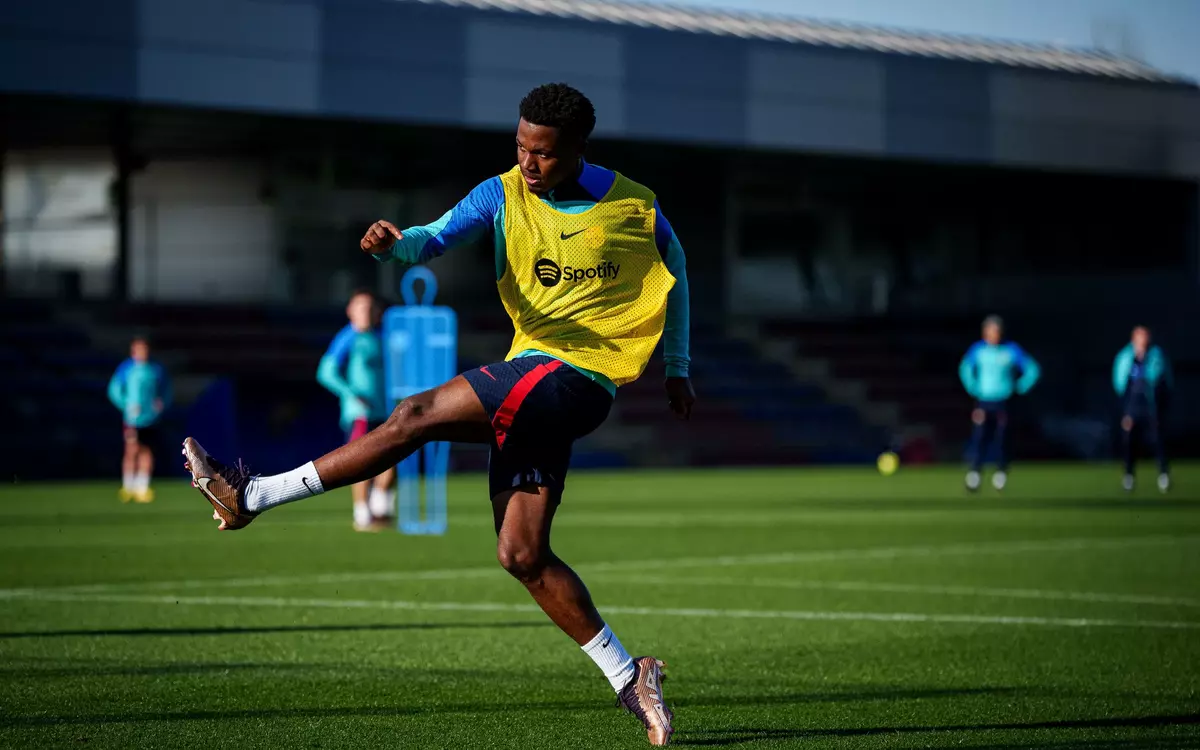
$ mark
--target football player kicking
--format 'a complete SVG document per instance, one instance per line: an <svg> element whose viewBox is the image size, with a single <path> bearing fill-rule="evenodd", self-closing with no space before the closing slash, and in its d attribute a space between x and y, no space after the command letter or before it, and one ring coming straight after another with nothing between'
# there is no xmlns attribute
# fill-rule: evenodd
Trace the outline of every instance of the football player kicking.
<svg viewBox="0 0 1200 750"><path fill-rule="evenodd" d="M651 190L615 172L587 163L582 156L596 120L592 104L581 92L563 84L549 84L534 89L522 100L515 140L517 167L480 184L458 205L431 225L400 231L386 220L372 224L361 241L361 249L379 259L419 264L489 234L494 244L498 292L515 328L514 339L506 360L479 368L401 402L383 425L347 445L285 474L254 478L241 466L223 465L189 437L183 451L195 484L212 504L221 529L240 529L273 507L375 477L429 441L452 441L491 444L489 483L500 564L522 584L554 623L580 646L604 673L623 706L641 720L652 745L666 745L673 733L672 716L662 693L662 661L652 656L632 657L597 611L581 579L551 548L551 525L562 496L573 442L597 428L608 416L617 388L640 377L660 338L664 338L669 409L688 419L695 399L688 371L688 293L683 251Z"/></svg>

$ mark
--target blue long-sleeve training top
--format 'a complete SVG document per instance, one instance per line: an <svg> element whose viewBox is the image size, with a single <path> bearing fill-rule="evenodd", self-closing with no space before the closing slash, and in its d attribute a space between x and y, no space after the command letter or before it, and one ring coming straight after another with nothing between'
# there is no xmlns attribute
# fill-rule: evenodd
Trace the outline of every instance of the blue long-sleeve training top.
<svg viewBox="0 0 1200 750"><path fill-rule="evenodd" d="M960 378L967 393L979 401L994 402L1006 401L1015 394L1025 394L1036 384L1040 376L1040 367L1036 361L1014 342L1005 342L993 345L982 340L975 343L967 352L959 366Z"/></svg>
<svg viewBox="0 0 1200 750"><path fill-rule="evenodd" d="M164 368L155 361L139 362L129 357L119 365L109 383L107 391L109 400L121 411L125 426L140 428L152 426L170 404L172 394L170 381Z"/></svg>
<svg viewBox="0 0 1200 750"><path fill-rule="evenodd" d="M495 272L497 280L503 276L507 263L507 250L505 234L505 193L499 176L487 180L477 186L453 208L431 224L411 227L402 231L403 238L395 242L390 253L375 257L381 260L395 259L406 264L424 263L456 247L469 244L491 233L495 252ZM667 377L688 377L690 364L689 349L690 312L686 260L682 246L656 200L655 242L668 270L677 281L668 295L663 339L664 359ZM577 177L566 181L541 199L556 210L566 213L580 213L594 206L612 188L616 173L584 161ZM585 372L589 376L615 394L615 385L597 373Z"/></svg>
<svg viewBox="0 0 1200 750"><path fill-rule="evenodd" d="M1160 387L1170 388L1172 383L1172 375L1168 361L1162 349L1153 345L1140 360L1136 357L1132 344L1127 344L1117 355L1114 360L1112 375L1114 389L1118 396L1127 400L1145 398L1151 403L1155 403Z"/></svg>
<svg viewBox="0 0 1200 750"><path fill-rule="evenodd" d="M378 331L358 331L348 323L335 337L320 361L317 372L317 379L320 384L339 397L341 414L340 422L347 430L359 418L381 421L387 418L389 410L386 404L383 365L382 345Z"/></svg>

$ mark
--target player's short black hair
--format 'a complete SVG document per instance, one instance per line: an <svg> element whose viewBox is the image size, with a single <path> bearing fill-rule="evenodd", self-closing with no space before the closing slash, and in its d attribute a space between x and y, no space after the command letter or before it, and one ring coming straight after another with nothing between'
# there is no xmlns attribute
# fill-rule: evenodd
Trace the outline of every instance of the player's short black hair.
<svg viewBox="0 0 1200 750"><path fill-rule="evenodd" d="M373 290L367 287L358 287L352 291L347 300L349 302L362 295L369 297L373 304L379 305L379 299Z"/></svg>
<svg viewBox="0 0 1200 750"><path fill-rule="evenodd" d="M588 98L578 90L564 83L552 83L539 86L530 91L520 102L520 117L532 124L557 128L561 134L575 138L582 142L589 138L596 124L596 118L594 106Z"/></svg>
<svg viewBox="0 0 1200 750"><path fill-rule="evenodd" d="M130 339L130 345L140 342L149 347L153 346L149 334L138 332Z"/></svg>

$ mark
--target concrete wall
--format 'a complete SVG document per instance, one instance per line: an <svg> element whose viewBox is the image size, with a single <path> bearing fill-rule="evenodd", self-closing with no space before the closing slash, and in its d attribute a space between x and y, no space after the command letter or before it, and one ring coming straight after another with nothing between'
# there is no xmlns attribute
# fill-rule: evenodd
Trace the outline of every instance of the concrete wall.
<svg viewBox="0 0 1200 750"><path fill-rule="evenodd" d="M86 296L104 296L110 293L113 283L113 268L117 255L116 222L111 208L110 191L115 175L111 154L102 150L53 152L8 152L5 156L3 179L4 212L3 239L6 292L15 295L66 293L62 286L64 273L77 274L78 292Z"/></svg>
<svg viewBox="0 0 1200 750"><path fill-rule="evenodd" d="M261 198L262 176L257 165L245 162L207 162L168 161L154 162L134 175L131 200L130 295L133 299L210 302L255 300L261 302L284 299L286 292L281 276L274 209Z"/></svg>
<svg viewBox="0 0 1200 750"><path fill-rule="evenodd" d="M701 35L612 24L571 21L394 0L93 0L40 0L36 3L0 3L0 89L198 106L489 128L511 128L519 97L532 86L550 80L566 80L586 91L598 105L600 134L617 137L1054 168L1200 177L1200 95L1193 89L964 63Z"/></svg>

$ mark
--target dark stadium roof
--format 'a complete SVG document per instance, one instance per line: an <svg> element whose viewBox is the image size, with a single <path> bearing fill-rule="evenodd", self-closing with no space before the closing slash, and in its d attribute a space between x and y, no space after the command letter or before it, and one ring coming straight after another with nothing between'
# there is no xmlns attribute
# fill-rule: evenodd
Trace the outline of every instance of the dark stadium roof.
<svg viewBox="0 0 1200 750"><path fill-rule="evenodd" d="M982 38L899 31L892 29L818 22L784 15L748 13L608 0L405 0L432 4L650 27L669 30L936 58L942 58L1122 79L1172 83L1185 81L1133 59L1100 51L999 41Z"/></svg>

